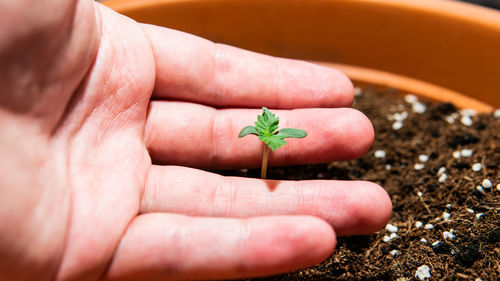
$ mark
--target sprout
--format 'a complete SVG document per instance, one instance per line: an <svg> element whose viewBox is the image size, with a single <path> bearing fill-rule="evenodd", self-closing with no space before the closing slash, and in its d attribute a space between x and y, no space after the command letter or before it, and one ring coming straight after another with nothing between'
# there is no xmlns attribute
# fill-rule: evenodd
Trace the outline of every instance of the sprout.
<svg viewBox="0 0 500 281"><path fill-rule="evenodd" d="M245 126L240 132L238 136L240 138L250 134L256 135L259 139L265 143L262 161L261 172L261 178L265 179L267 172L267 166L269 155L269 147L274 151L282 146L286 144L285 138L303 138L307 136L307 134L304 130L291 128L285 128L278 130L279 118L277 117L264 106L262 109L262 115L258 115L254 126Z"/></svg>

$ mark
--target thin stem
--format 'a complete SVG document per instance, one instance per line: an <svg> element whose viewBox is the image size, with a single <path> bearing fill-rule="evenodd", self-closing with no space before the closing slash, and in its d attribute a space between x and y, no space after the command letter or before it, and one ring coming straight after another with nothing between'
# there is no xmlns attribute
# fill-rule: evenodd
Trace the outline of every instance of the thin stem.
<svg viewBox="0 0 500 281"><path fill-rule="evenodd" d="M263 157L262 160L261 173L261 177L262 179L266 179L267 173L267 167L269 155L269 147L266 145L264 145Z"/></svg>

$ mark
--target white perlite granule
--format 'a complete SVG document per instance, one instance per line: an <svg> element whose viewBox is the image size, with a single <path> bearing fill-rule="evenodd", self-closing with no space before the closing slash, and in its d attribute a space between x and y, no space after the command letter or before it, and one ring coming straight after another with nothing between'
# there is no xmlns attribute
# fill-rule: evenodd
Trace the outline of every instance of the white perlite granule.
<svg viewBox="0 0 500 281"><path fill-rule="evenodd" d="M466 126L471 126L473 123L473 121L470 116L466 115L461 118L461 123Z"/></svg>
<svg viewBox="0 0 500 281"><path fill-rule="evenodd" d="M391 224L387 224L385 227L385 230L391 232L391 233L395 233L398 232L398 227Z"/></svg>
<svg viewBox="0 0 500 281"><path fill-rule="evenodd" d="M403 127L403 123L401 121L397 121L395 122L394 122L392 126L393 130L398 130L402 128Z"/></svg>
<svg viewBox="0 0 500 281"><path fill-rule="evenodd" d="M374 152L374 156L377 158L385 158L386 156L386 154L384 150L377 150Z"/></svg>
<svg viewBox="0 0 500 281"><path fill-rule="evenodd" d="M494 117L496 118L500 118L500 109L496 109L494 112Z"/></svg>
<svg viewBox="0 0 500 281"><path fill-rule="evenodd" d="M412 104L418 101L418 99L415 95L407 94L404 98L406 102Z"/></svg>
<svg viewBox="0 0 500 281"><path fill-rule="evenodd" d="M434 225L430 224L426 224L424 227L424 229L429 230L434 228Z"/></svg>
<svg viewBox="0 0 500 281"><path fill-rule="evenodd" d="M426 112L426 106L422 103L418 102L414 102L416 103L413 103L412 108L413 112L417 113L418 114L422 114Z"/></svg>
<svg viewBox="0 0 500 281"><path fill-rule="evenodd" d="M444 166L442 167L438 170L438 175L439 175L443 174L446 170L446 169Z"/></svg>
<svg viewBox="0 0 500 281"><path fill-rule="evenodd" d="M481 184L484 188L488 189L492 187L492 184L490 180L488 179L484 179Z"/></svg>
<svg viewBox="0 0 500 281"><path fill-rule="evenodd" d="M362 93L362 89L359 87L355 87L354 90L354 96L360 96Z"/></svg>
<svg viewBox="0 0 500 281"><path fill-rule="evenodd" d="M397 237L399 236L395 233L391 233L391 235L386 235L383 237L383 241L387 243L388 242Z"/></svg>
<svg viewBox="0 0 500 281"><path fill-rule="evenodd" d="M399 251L395 249L391 251L390 250L390 254L393 256L397 256L395 255L399 254Z"/></svg>
<svg viewBox="0 0 500 281"><path fill-rule="evenodd" d="M424 169L425 165L420 163L416 163L414 166L415 171L416 170L420 170Z"/></svg>
<svg viewBox="0 0 500 281"><path fill-rule="evenodd" d="M443 234L442 233L444 239L447 240L452 240L456 237L455 236L453 233L453 229L449 230L451 231L444 231Z"/></svg>
<svg viewBox="0 0 500 281"><path fill-rule="evenodd" d="M449 215L451 214L447 212L443 212L442 216L445 221L448 221L449 220L451 215Z"/></svg>
<svg viewBox="0 0 500 281"><path fill-rule="evenodd" d="M429 266L425 265L421 265L423 266L418 267L414 276L420 280L424 280L431 277L430 270Z"/></svg>
<svg viewBox="0 0 500 281"><path fill-rule="evenodd" d="M476 163L472 165L472 169L474 172L478 172L481 171L482 167L483 166L479 163Z"/></svg>
<svg viewBox="0 0 500 281"><path fill-rule="evenodd" d="M391 121L402 121L406 120L408 116L408 112L404 111L400 113L395 113L391 115L390 115L388 119Z"/></svg>
<svg viewBox="0 0 500 281"><path fill-rule="evenodd" d="M427 155L423 154L421 154L421 156L420 154L418 158L419 160L419 161L423 162L427 162L429 158Z"/></svg>
<svg viewBox="0 0 500 281"><path fill-rule="evenodd" d="M443 183L445 180L446 182L447 176L448 178L447 174L441 174L438 180L440 183Z"/></svg>
<svg viewBox="0 0 500 281"><path fill-rule="evenodd" d="M460 114L466 116L475 116L477 115L477 111L473 109L462 109L461 111L460 109Z"/></svg>
<svg viewBox="0 0 500 281"><path fill-rule="evenodd" d="M462 157L471 157L473 153L474 152L470 149L462 149L460 153Z"/></svg>
<svg viewBox="0 0 500 281"><path fill-rule="evenodd" d="M477 185L479 186L476 186L476 190L483 194L485 194L485 192L482 186L481 185Z"/></svg>

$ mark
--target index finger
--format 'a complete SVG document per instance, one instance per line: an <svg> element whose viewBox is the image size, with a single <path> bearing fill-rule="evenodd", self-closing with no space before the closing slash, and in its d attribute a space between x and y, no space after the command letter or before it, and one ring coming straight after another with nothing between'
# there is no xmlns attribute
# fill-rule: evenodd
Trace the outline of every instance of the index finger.
<svg viewBox="0 0 500 281"><path fill-rule="evenodd" d="M353 86L350 80L342 73L334 69L296 60L277 58L248 51L225 45L217 44L199 37L157 26L144 25L144 29L151 43L156 62L156 84L153 96L155 98L195 102L217 107L260 107L264 105L269 107L286 109L304 107L343 107L351 105L353 98Z"/></svg>

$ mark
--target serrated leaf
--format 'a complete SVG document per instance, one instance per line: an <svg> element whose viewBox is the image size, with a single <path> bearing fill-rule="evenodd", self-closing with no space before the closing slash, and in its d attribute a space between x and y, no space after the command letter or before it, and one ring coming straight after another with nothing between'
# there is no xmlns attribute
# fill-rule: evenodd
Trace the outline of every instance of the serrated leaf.
<svg viewBox="0 0 500 281"><path fill-rule="evenodd" d="M238 138L241 138L247 135L251 134L256 135L257 135L258 137L259 133L255 127L251 126L245 126L240 132L238 136Z"/></svg>
<svg viewBox="0 0 500 281"><path fill-rule="evenodd" d="M289 128L285 128L278 131L279 119L275 114L271 112L264 106L262 109L262 114L257 116L257 120L255 123L255 127L251 126L248 126L242 129L238 137L242 137L251 134L258 135L260 140L264 141L266 145L270 147L273 151L277 149L286 144L285 138L304 138L307 134L304 130Z"/></svg>
<svg viewBox="0 0 500 281"><path fill-rule="evenodd" d="M272 134L278 129L279 119L271 112L265 107L261 108L263 109L262 115L258 115L257 118L257 122L255 122L255 126L261 135Z"/></svg>
<svg viewBox="0 0 500 281"><path fill-rule="evenodd" d="M266 135L262 136L259 136L259 139L263 141L274 151L282 146L286 144L286 142L281 136L277 135Z"/></svg>
<svg viewBox="0 0 500 281"><path fill-rule="evenodd" d="M306 131L300 129L290 128L283 128L276 133L284 138L303 138L307 136L307 135Z"/></svg>
<svg viewBox="0 0 500 281"><path fill-rule="evenodd" d="M260 120L256 122L255 123L255 127L256 129L259 133L259 135L262 135L267 133L268 131L268 129L263 121L262 123ZM257 116L260 117L262 116Z"/></svg>

